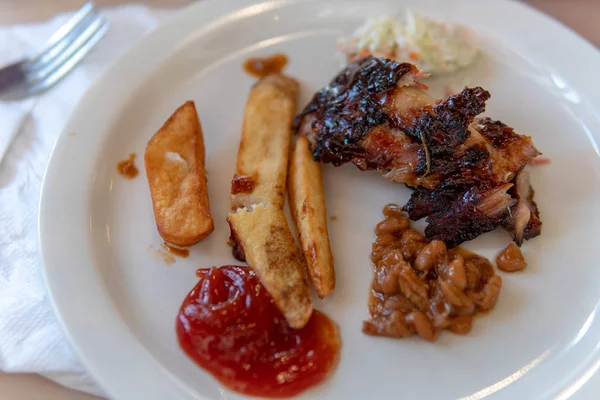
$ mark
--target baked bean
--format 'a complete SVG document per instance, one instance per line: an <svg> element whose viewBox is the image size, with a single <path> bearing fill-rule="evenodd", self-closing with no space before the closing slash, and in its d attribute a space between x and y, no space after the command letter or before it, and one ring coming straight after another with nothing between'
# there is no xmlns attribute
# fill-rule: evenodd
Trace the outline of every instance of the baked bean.
<svg viewBox="0 0 600 400"><path fill-rule="evenodd" d="M497 301L502 284L502 279L497 275L490 278L488 282L484 285L481 291L477 292L473 295L473 299L475 303L481 310L486 311L492 309L495 305Z"/></svg>
<svg viewBox="0 0 600 400"><path fill-rule="evenodd" d="M521 251L519 247L514 243L510 243L506 248L499 253L496 259L496 263L499 269L506 272L514 272L522 270L527 266L527 264Z"/></svg>
<svg viewBox="0 0 600 400"><path fill-rule="evenodd" d="M459 308L463 308L470 307L473 302L467 295L452 284L444 281L440 285L441 290L444 296L448 303L454 307Z"/></svg>
<svg viewBox="0 0 600 400"><path fill-rule="evenodd" d="M380 248L373 249L373 250L370 257L371 261L374 266L377 266L382 258L387 254L389 250L388 249L384 247L380 247Z"/></svg>
<svg viewBox="0 0 600 400"><path fill-rule="evenodd" d="M386 295L393 295L399 293L398 274L399 276L399 267L391 267L381 266L376 273L376 281L374 281L373 288L378 291Z"/></svg>
<svg viewBox="0 0 600 400"><path fill-rule="evenodd" d="M363 323L363 332L367 334L397 338L408 336L414 333L414 329L408 326L404 321L404 315L399 311L394 311L386 315L386 319L372 319Z"/></svg>
<svg viewBox="0 0 600 400"><path fill-rule="evenodd" d="M374 249L376 247L382 247L386 248L391 246L398 245L398 238L392 234L389 234L385 233L387 234L382 234L378 236L374 244L373 245Z"/></svg>
<svg viewBox="0 0 600 400"><path fill-rule="evenodd" d="M396 204L390 203L385 206L382 213L386 218L395 217L400 217L405 218L404 215L404 211L403 213L402 207Z"/></svg>
<svg viewBox="0 0 600 400"><path fill-rule="evenodd" d="M376 274L372 282L368 308L372 319L363 323L363 331L367 334L400 338L416 333L426 340L434 340L440 330L446 329L458 334L467 334L471 329L474 315L479 311L490 310L495 306L502 283L501 278L495 275L493 266L488 260L462 248L447 249L443 242L435 240L428 243L424 236L409 227L409 221L399 206L390 203L383 210L386 219L378 224L375 230L377 237L372 246L371 259Z"/></svg>
<svg viewBox="0 0 600 400"><path fill-rule="evenodd" d="M466 334L470 332L472 327L472 320L473 320L472 316L460 316L451 319L450 324L448 328L451 332L458 334Z"/></svg>
<svg viewBox="0 0 600 400"><path fill-rule="evenodd" d="M451 251L457 256L461 256L463 259L467 281L466 289L471 290L478 291L482 289L484 283L488 281L495 273L492 265L489 260L465 249L458 247Z"/></svg>
<svg viewBox="0 0 600 400"><path fill-rule="evenodd" d="M392 218L388 218L382 221L377 224L375 232L379 236L383 234L398 234L406 230L409 226L409 220L405 218L398 218L394 217Z"/></svg>
<svg viewBox="0 0 600 400"><path fill-rule="evenodd" d="M467 278L463 259L460 255L456 255L456 256L449 264L444 277L447 281L457 288L462 291L466 289L467 285Z"/></svg>
<svg viewBox="0 0 600 400"><path fill-rule="evenodd" d="M470 261L465 260L463 264L464 265L467 283L467 289L473 290L478 287L480 280L479 271L476 265Z"/></svg>
<svg viewBox="0 0 600 400"><path fill-rule="evenodd" d="M393 251L389 251L381 258L380 263L383 266L391 266L400 264L404 265L408 265L404 260L402 255L400 251L398 250L391 250Z"/></svg>
<svg viewBox="0 0 600 400"><path fill-rule="evenodd" d="M392 327L393 327L390 331L392 337L403 337L413 334L414 330L404 322L404 314L400 311L393 311L388 318L389 318L392 323Z"/></svg>
<svg viewBox="0 0 600 400"><path fill-rule="evenodd" d="M435 330L431 322L427 316L423 312L419 311L415 311L410 313L406 315L406 321L411 324L419 335L424 339L432 342L435 338Z"/></svg>
<svg viewBox="0 0 600 400"><path fill-rule="evenodd" d="M385 307L384 299L385 301L385 296L374 288L375 283L374 281L371 288L371 292L369 296L368 308L370 315L381 315L389 311Z"/></svg>
<svg viewBox="0 0 600 400"><path fill-rule="evenodd" d="M473 263L478 272L478 277L479 281L477 285L476 290L480 290L483 286L489 279L495 275L493 266L490 261L480 256L474 255L473 257L469 258L464 257L466 262L467 258L471 263Z"/></svg>
<svg viewBox="0 0 600 400"><path fill-rule="evenodd" d="M468 301L464 306L460 307L453 307L453 310L452 315L457 316L469 316L475 314L477 310L477 308L473 300L470 296L467 295Z"/></svg>
<svg viewBox="0 0 600 400"><path fill-rule="evenodd" d="M428 272L428 271L446 258L446 247L443 241L433 240L420 249L416 257L413 265L416 270L423 272Z"/></svg>
<svg viewBox="0 0 600 400"><path fill-rule="evenodd" d="M400 246L404 259L412 262L426 242L425 238L419 233L411 229L406 229L402 234L400 238Z"/></svg>
<svg viewBox="0 0 600 400"><path fill-rule="evenodd" d="M429 301L428 296L428 285L420 279L408 264L400 272L398 276L398 280L401 293L418 309L423 311L427 309Z"/></svg>
<svg viewBox="0 0 600 400"><path fill-rule="evenodd" d="M433 318L433 326L437 329L441 330L446 329L451 325L451 320L448 316L443 314L438 314L440 315L434 315Z"/></svg>
<svg viewBox="0 0 600 400"><path fill-rule="evenodd" d="M405 297L401 294L396 294L398 295L394 295L387 297L384 301L383 305L386 310L396 310L400 311L404 314L408 313L414 310L414 307L410 301Z"/></svg>

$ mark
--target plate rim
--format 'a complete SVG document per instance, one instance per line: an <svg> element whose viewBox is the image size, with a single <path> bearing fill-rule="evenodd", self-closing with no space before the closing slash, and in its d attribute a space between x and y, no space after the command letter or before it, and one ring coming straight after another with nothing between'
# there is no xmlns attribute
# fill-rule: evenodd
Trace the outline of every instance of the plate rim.
<svg viewBox="0 0 600 400"><path fill-rule="evenodd" d="M266 5L275 8L289 4L303 2L311 2L317 0L278 0L272 1L232 0L225 2L214 0L205 0L201 2L193 3L177 11L155 29L137 42L116 61L112 63L86 91L72 113L55 143L51 152L42 183L38 211L38 241L43 279L51 305L63 330L81 361L96 381L112 398L125 398L133 392L127 390L127 385L117 385L98 365L88 345L82 345L81 336L73 333L77 318L57 293L56 268L61 264L52 254L51 243L53 220L59 217L47 210L50 199L53 195L51 181L61 179L52 175L55 171L59 152L64 146L70 132L77 131L77 118L94 100L103 89L104 83L112 77L119 75L119 71L127 64L141 65L135 57L141 54L142 50L157 42L160 37L163 43L170 43L176 47L178 37L185 34L186 29L177 29L180 22L189 18L193 15L202 17L203 13L207 25L198 24L197 30L212 29L214 23L226 23L228 16L248 7ZM596 59L589 63L600 67L600 51L584 38L552 17L537 10L530 5L511 0L488 0L490 6L509 6L531 18L536 18L549 28L556 29L561 40L576 47L570 51ZM586 87L577 82L577 88L596 109L600 111L600 84L596 84L597 92L592 91L593 84ZM180 394L186 398L209 399L204 396L191 395L184 383L176 377L172 377L179 383ZM153 68L160 67L162 59L156 56L152 66L145 68L146 76L151 76ZM600 134L594 132L590 133L592 142L598 143ZM576 385L579 390L587 381L570 383L567 388ZM139 386L134 393L141 394ZM169 395L173 395L173 390L168 390ZM353 0L357 2L364 2L368 0ZM458 0L462 2L469 2L473 0ZM155 396L158 392L153 391L151 395Z"/></svg>

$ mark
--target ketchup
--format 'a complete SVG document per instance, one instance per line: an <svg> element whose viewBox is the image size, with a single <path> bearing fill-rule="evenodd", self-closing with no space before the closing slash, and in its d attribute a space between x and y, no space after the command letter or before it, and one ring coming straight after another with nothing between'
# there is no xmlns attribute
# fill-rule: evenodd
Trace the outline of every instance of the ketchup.
<svg viewBox="0 0 600 400"><path fill-rule="evenodd" d="M190 358L230 389L247 395L276 398L293 396L323 381L336 364L338 359L340 344L337 326L324 314L314 311L307 325L300 329L290 328L279 310L260 282L255 272L250 267L225 266L198 270L199 281L182 303L176 322L176 329L180 345Z"/></svg>

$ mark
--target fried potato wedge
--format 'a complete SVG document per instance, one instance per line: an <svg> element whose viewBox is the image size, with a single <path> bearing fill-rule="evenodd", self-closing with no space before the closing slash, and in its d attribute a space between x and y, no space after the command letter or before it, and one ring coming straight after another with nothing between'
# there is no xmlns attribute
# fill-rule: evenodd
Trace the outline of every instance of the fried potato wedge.
<svg viewBox="0 0 600 400"><path fill-rule="evenodd" d="M287 170L291 137L291 126L295 112L298 89L298 82L293 79L280 74L274 74L266 77L257 82L251 90L245 108L241 139L238 152L236 171L232 181L231 194L231 209L235 210L239 208L261 203L270 204L283 209Z"/></svg>
<svg viewBox="0 0 600 400"><path fill-rule="evenodd" d="M283 211L291 136L291 125L294 117L299 84L293 79L280 74L273 74L262 79L253 86L246 104L235 174L231 186L231 212L227 217L230 227L234 256L240 260L245 260L257 273L262 283L284 315L289 325L295 328L304 327L313 312L305 260L293 237Z"/></svg>
<svg viewBox="0 0 600 400"><path fill-rule="evenodd" d="M193 101L188 101L176 110L147 144L144 157L145 167L150 189L157 228L160 235L165 241L182 246L194 244L209 235L214 229L214 223L210 211L206 174L204 167L205 157L205 150L201 126Z"/></svg>
<svg viewBox="0 0 600 400"><path fill-rule="evenodd" d="M288 178L288 192L291 211L298 230L301 245L315 289L319 297L323 298L333 291L335 287L335 278L334 261L329 242L327 223L325 198L322 177L321 164L314 161L308 146L308 140L303 136L299 136L291 156Z"/></svg>
<svg viewBox="0 0 600 400"><path fill-rule="evenodd" d="M282 312L290 326L294 328L301 328L308 322L313 310L304 257L297 246L289 227L283 211L276 206L259 204L248 208L242 208L228 214L227 218L232 234L243 248L248 263L257 273L263 285L274 300L276 305Z"/></svg>

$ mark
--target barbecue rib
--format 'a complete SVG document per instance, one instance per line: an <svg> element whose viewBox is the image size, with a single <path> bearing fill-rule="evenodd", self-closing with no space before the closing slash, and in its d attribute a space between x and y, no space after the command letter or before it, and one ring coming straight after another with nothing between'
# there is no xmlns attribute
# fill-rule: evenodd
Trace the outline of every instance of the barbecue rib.
<svg viewBox="0 0 600 400"><path fill-rule="evenodd" d="M427 217L428 226L425 232L428 239L442 240L450 247L501 226L510 232L518 244L540 233L541 223L527 175L519 173L529 161L540 154L529 137L516 134L513 129L498 121L476 117L483 112L490 93L480 87L468 88L444 100L436 101L423 90L427 87L415 79L424 77L414 65L368 56L351 64L337 75L329 85L315 94L312 100L294 122L294 129L309 140L311 150L315 160L336 165L352 162L361 170L372 169L380 171L386 179L406 184L417 189L405 207L412 220Z"/></svg>

